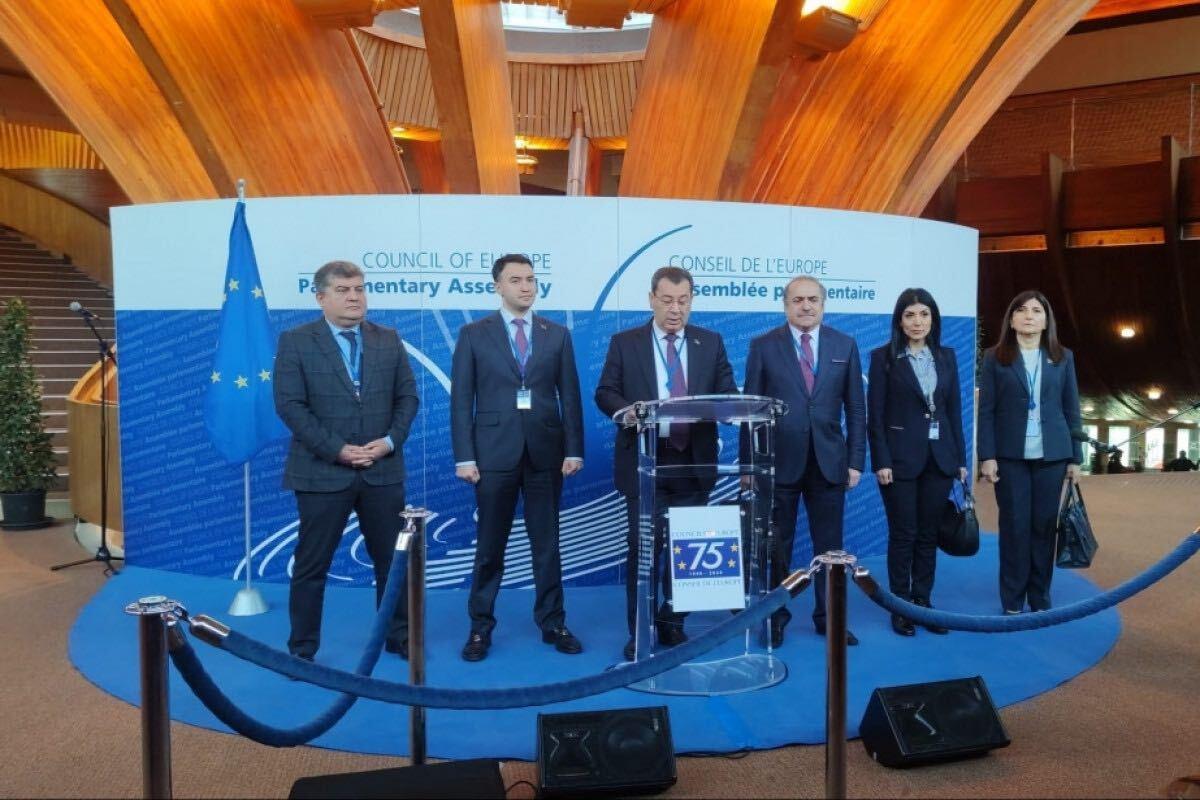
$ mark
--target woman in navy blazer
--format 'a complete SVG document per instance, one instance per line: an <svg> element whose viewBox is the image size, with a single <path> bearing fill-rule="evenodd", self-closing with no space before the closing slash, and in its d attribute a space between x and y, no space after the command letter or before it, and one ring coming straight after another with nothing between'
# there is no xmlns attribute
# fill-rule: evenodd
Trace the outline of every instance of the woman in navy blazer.
<svg viewBox="0 0 1200 800"><path fill-rule="evenodd" d="M966 479L965 455L957 361L953 350L940 345L941 321L937 304L927 290L910 287L897 298L892 320L890 342L871 352L868 395L868 431L873 469L876 473L888 518L888 574L891 593L929 608L936 565L938 523L944 511L954 476ZM900 635L913 636L916 630L911 621L899 615L892 615L892 628ZM939 626L926 626L932 633L945 634L947 630Z"/></svg>
<svg viewBox="0 0 1200 800"><path fill-rule="evenodd" d="M1021 613L1027 604L1033 612L1051 608L1050 587L1053 573L1057 515L1064 475L1077 479L1082 459L1081 445L1071 434L1082 426L1076 375L1072 352L1059 344L1053 312L1045 296L1037 291L1024 291L1009 304L998 343L985 354L980 371L977 444L983 478L994 484L999 514L1000 554L1000 598L1005 614Z"/></svg>

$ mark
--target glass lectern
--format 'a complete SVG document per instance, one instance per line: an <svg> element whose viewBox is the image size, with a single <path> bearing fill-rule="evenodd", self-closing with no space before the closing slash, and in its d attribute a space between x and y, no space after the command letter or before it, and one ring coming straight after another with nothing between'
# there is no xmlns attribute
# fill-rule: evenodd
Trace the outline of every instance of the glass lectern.
<svg viewBox="0 0 1200 800"><path fill-rule="evenodd" d="M770 590L770 515L774 475L774 435L776 420L787 412L786 404L773 398L739 395L707 395L634 403L613 415L617 424L637 427L639 455L639 538L635 648L635 662L650 658L671 644L660 640L663 616L687 615L682 627L689 639L747 607ZM772 686L786 678L786 665L771 651L768 622L706 654L703 661L687 663L629 688L661 694L716 695L743 692ZM680 463L679 450L668 458L664 448L672 447L672 427L685 426L693 435L712 435L697 426L739 425L741 446L735 453L716 458L716 463ZM682 481L704 488L692 505L670 507L665 488Z"/></svg>

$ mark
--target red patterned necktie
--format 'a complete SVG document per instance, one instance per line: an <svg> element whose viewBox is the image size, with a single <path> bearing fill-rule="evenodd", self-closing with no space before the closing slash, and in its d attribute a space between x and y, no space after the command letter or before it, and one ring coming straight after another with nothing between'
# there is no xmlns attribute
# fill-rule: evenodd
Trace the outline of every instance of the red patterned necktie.
<svg viewBox="0 0 1200 800"><path fill-rule="evenodd" d="M802 354L800 359L800 364L807 392L811 395L813 391L815 382L815 376L813 370L814 356L811 344L811 335L806 332L801 334L801 348Z"/></svg>
<svg viewBox="0 0 1200 800"><path fill-rule="evenodd" d="M527 360L528 350L528 341L524 329L526 322L524 319L516 318L511 323L516 326L515 343L517 354L517 359L523 370Z"/></svg>

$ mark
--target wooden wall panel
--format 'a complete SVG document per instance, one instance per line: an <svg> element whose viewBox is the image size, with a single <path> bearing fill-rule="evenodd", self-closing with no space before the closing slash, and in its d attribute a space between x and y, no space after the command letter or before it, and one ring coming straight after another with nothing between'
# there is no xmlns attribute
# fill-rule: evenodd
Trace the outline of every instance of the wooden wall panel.
<svg viewBox="0 0 1200 800"><path fill-rule="evenodd" d="M424 49L396 43L355 29L354 33L384 107L383 111L390 121L437 129L439 123L427 56Z"/></svg>
<svg viewBox="0 0 1200 800"><path fill-rule="evenodd" d="M1068 231L1128 228L1163 225L1162 191L1159 181L1162 167L1158 162L1064 173L1064 205L1062 219L1063 228Z"/></svg>
<svg viewBox="0 0 1200 800"><path fill-rule="evenodd" d="M217 191L174 113L102 0L73 0L69 3L0 3L0 38L8 45L86 139L134 203L217 197Z"/></svg>
<svg viewBox="0 0 1200 800"><path fill-rule="evenodd" d="M772 104L772 115L783 121L761 137L738 199L919 214L957 156L1007 94L1005 86L1023 77L1023 63L1033 64L1057 40L1038 27L1053 20L1083 15L1088 0L890 0L871 26L844 50L827 56L816 65L794 60Z"/></svg>
<svg viewBox="0 0 1200 800"><path fill-rule="evenodd" d="M231 3L220 0L108 0L165 94L185 106L200 128L190 130L197 151L210 147L229 181L244 177L253 195L303 195L408 192L408 185L351 44L341 31L321 28L306 18L289 0L258 0L252 3ZM223 194L233 194L233 184L218 187Z"/></svg>
<svg viewBox="0 0 1200 800"><path fill-rule="evenodd" d="M677 0L655 17L647 46L644 77L629 129L629 148L625 157L620 185L620 195L633 196L714 199L775 5L774 0L746 0L736 3L715 3L702 0Z"/></svg>
<svg viewBox="0 0 1200 800"><path fill-rule="evenodd" d="M428 47L432 81L438 107L447 177L451 190L460 193L519 194L520 187L515 160L513 109L498 0L422 0L420 5L423 29Z"/></svg>
<svg viewBox="0 0 1200 800"><path fill-rule="evenodd" d="M43 167L85 169L102 169L103 165L95 152L80 134L25 125L14 124L0 120L0 169L35 168Z"/></svg>
<svg viewBox="0 0 1200 800"><path fill-rule="evenodd" d="M18 230L48 250L69 255L78 268L105 285L112 286L111 237L109 227L91 215L73 205L7 176L0 175L0 223Z"/></svg>

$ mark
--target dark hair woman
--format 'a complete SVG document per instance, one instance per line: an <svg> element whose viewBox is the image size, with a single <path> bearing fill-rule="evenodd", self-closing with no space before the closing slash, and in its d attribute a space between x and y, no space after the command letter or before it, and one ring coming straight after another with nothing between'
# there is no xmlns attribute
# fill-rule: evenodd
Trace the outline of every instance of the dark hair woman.
<svg viewBox="0 0 1200 800"><path fill-rule="evenodd" d="M1008 306L998 343L985 354L980 372L977 443L983 478L994 484L999 512L1001 605L1006 614L1021 613L1027 604L1033 612L1051 608L1050 587L1053 573L1056 519L1064 475L1077 479L1082 459L1081 445L1071 437L1082 425L1073 354L1059 343L1052 308L1043 293L1031 290L1018 294Z"/></svg>
<svg viewBox="0 0 1200 800"><path fill-rule="evenodd" d="M940 345L941 321L937 304L928 291L917 287L904 290L897 300L892 319L890 342L871 352L868 397L868 431L872 460L888 518L888 575L891 592L916 604L929 607L936 566L937 530L954 477L966 478L964 438L962 429L960 385L955 352ZM893 614L892 627L898 635L913 636L916 629L910 620ZM947 630L939 626L926 626L932 633L945 634Z"/></svg>

